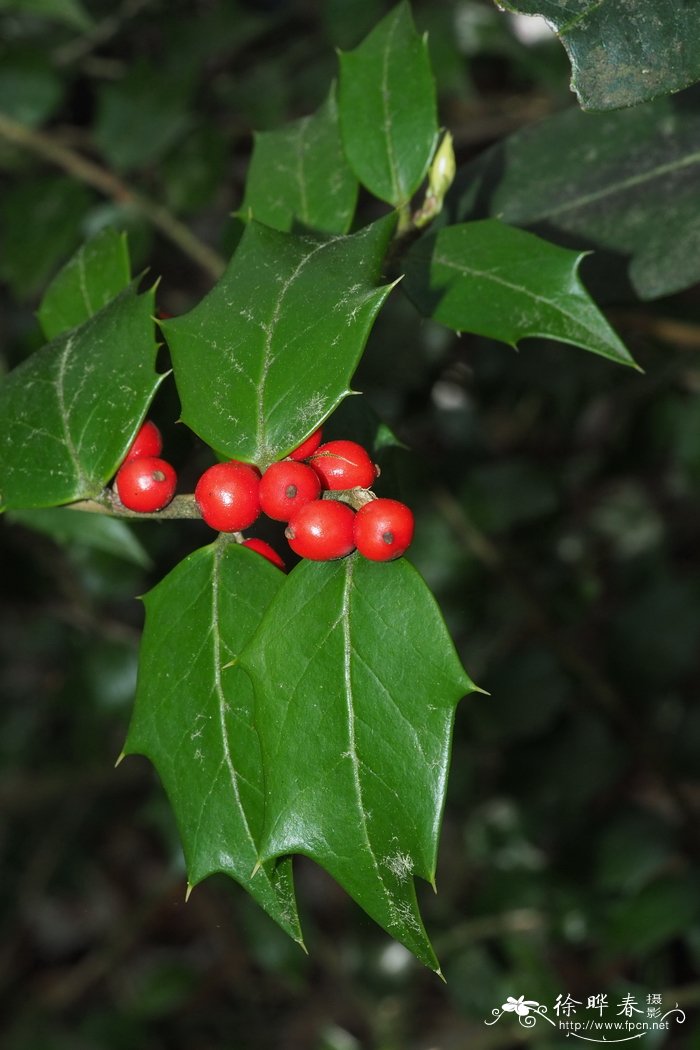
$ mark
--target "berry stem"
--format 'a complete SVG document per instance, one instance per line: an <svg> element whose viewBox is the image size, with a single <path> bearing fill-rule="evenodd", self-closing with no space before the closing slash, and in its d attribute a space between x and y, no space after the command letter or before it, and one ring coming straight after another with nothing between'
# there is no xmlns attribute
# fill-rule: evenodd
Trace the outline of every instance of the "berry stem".
<svg viewBox="0 0 700 1050"><path fill-rule="evenodd" d="M155 512L136 512L129 510L122 505L115 493L106 488L99 497L89 500L82 500L66 505L66 509L78 510L84 512L97 513L136 520L151 519L155 520L192 519L201 519L201 515L195 501L193 494L184 494L175 496L169 504L163 510Z"/></svg>
<svg viewBox="0 0 700 1050"><path fill-rule="evenodd" d="M377 498L374 492L370 489L359 487L343 490L324 490L320 497L325 500L338 500L347 504L357 511L366 504Z"/></svg>

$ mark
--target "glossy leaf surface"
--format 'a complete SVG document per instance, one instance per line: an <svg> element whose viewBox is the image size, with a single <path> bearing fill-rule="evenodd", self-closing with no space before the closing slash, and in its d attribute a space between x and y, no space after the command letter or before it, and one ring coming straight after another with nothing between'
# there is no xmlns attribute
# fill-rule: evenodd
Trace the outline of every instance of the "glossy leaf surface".
<svg viewBox="0 0 700 1050"><path fill-rule="evenodd" d="M414 875L434 883L438 834L444 799L455 705L474 686L461 666L431 594L413 567L405 560L379 565L354 556L333 563L300 562L278 593L240 659L254 681L266 790L261 856L268 859L294 852L304 853L326 868L370 915L430 967L439 968L422 923L415 898Z"/></svg>
<svg viewBox="0 0 700 1050"><path fill-rule="evenodd" d="M381 21L357 49L340 54L340 77L339 106L342 137L349 162L360 181L375 195L397 207L408 202L426 174L435 146L438 132L435 89L426 40L416 32L408 4L401 3Z"/></svg>
<svg viewBox="0 0 700 1050"><path fill-rule="evenodd" d="M578 346L622 364L634 365L634 361L586 291L578 276L582 254L563 249L529 233L492 219L447 227L418 241L408 254L405 289L421 312L459 331L468 331L516 346L521 339L532 337L550 338Z"/></svg>
<svg viewBox="0 0 700 1050"><path fill-rule="evenodd" d="M334 88L319 110L278 130L256 133L243 202L240 211L244 218L250 217L276 229L287 232L297 224L322 232L345 233L350 227L356 204L358 184L346 161L339 131L337 102Z"/></svg>
<svg viewBox="0 0 700 1050"><path fill-rule="evenodd" d="M572 88L585 109L607 109L632 106L668 92L678 91L700 79L700 6L683 0L622 0L615 3L598 0L497 0L498 5L512 12L544 16L557 32L568 54L572 68Z"/></svg>
<svg viewBox="0 0 700 1050"><path fill-rule="evenodd" d="M156 767L175 812L185 852L189 884L193 886L212 873L223 872L241 884L285 931L301 942L289 860L258 867L257 840L264 820L260 750L252 715L253 691L243 669L223 667L237 656L286 577L257 554L237 544L221 540L190 555L145 597L146 623L142 641L136 704L124 751L146 755Z"/></svg>
<svg viewBox="0 0 700 1050"><path fill-rule="evenodd" d="M50 340L89 319L130 284L130 265L125 235L106 227L83 245L55 277L44 294L37 315L46 339Z"/></svg>
<svg viewBox="0 0 700 1050"><path fill-rule="evenodd" d="M132 286L87 322L52 341L8 374L0 385L0 505L3 509L11 507L48 507L98 495L115 472L134 437L162 378L154 372L156 349L153 321L153 292L137 296Z"/></svg>
<svg viewBox="0 0 700 1050"><path fill-rule="evenodd" d="M700 175L700 92L695 89L681 96L614 113L586 115L574 108L509 137L462 170L448 200L449 222L496 216L508 223L531 228L548 239L579 249L594 248L594 255L584 264L586 273L605 267L600 283L604 290L612 275L618 285L629 280L636 295L648 300L677 291L700 280L700 256L696 249L700 232L697 186Z"/></svg>
<svg viewBox="0 0 700 1050"><path fill-rule="evenodd" d="M376 315L390 288L376 286L382 262L394 225L394 216L389 216L349 237L325 238L285 234L256 223L249 224L228 269L212 291L190 313L162 324L172 355L184 421L218 452L264 467L297 447L348 394L349 384Z"/></svg>

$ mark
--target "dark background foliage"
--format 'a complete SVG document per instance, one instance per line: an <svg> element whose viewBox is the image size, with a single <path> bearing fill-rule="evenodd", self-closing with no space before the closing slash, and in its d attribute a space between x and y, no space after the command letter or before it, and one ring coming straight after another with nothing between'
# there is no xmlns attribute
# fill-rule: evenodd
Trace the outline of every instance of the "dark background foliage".
<svg viewBox="0 0 700 1050"><path fill-rule="evenodd" d="M700 917L697 755L700 751L698 692L700 472L700 319L695 289L641 308L611 304L609 315L645 370L641 376L560 344L527 341L520 351L424 323L418 328L406 303L395 295L380 315L355 384L408 448L383 452L383 477L415 507L419 527L411 556L436 593L466 667L491 696L473 696L459 709L436 895L421 889L422 907L447 979L445 986L370 922L318 868L298 859L295 871L310 954L305 957L234 884L217 877L198 887L185 907L183 863L171 813L150 766L136 757L112 769L126 732L135 681L142 594L211 533L196 521L134 526L138 547L63 536L55 518L31 531L17 514L2 519L2 733L0 737L0 1031L9 1050L240 1050L405 1050L559 1044L549 1032L483 1022L511 994L552 1004L558 995L661 996L689 1011L682 1046L700 1045L693 1008L700 998ZM159 307L174 315L191 307L213 283L209 272L174 245L156 214L163 207L224 256L235 244L252 128L268 129L317 107L335 73L334 46L352 47L388 8L377 0L294 0L262 3L126 0L121 6L90 0L91 26L81 26L72 6L0 5L0 109L58 148L58 164L0 138L0 370L9 370L41 342L33 312L47 281L84 236L109 223L128 230L136 267L161 276ZM444 122L453 132L461 164L515 129L572 104L565 58L554 39L527 43L518 37L519 24L482 2L417 3L418 27L429 29ZM192 489L206 452L179 426L175 388L165 383L153 408L186 489ZM74 156L89 157L108 178L102 187L70 167ZM682 1045L673 1034L648 1045Z"/></svg>

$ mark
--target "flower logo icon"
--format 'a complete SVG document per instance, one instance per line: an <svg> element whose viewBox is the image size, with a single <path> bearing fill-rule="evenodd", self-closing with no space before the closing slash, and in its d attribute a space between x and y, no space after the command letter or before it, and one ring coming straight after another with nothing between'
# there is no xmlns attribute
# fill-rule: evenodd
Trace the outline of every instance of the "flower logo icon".
<svg viewBox="0 0 700 1050"><path fill-rule="evenodd" d="M501 1008L504 1012L513 1012L520 1016L527 1016L532 1008L536 1008L540 1005L537 1001L525 1000L525 996L520 996L518 999L508 996L506 1003L503 1004Z"/></svg>

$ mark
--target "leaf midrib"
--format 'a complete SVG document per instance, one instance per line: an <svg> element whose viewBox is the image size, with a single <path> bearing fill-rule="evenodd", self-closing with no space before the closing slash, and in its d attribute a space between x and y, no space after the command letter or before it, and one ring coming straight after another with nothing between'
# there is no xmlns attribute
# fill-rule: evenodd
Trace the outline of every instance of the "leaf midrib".
<svg viewBox="0 0 700 1050"><path fill-rule="evenodd" d="M399 18L397 14L391 26L382 56L382 70L381 91L384 138L387 150L387 158L392 186L393 202L397 206L403 203L401 187L399 183L398 171L392 134L392 123L390 117L390 95L388 82L389 66L389 57L393 38L399 23Z"/></svg>
<svg viewBox="0 0 700 1050"><path fill-rule="evenodd" d="M551 308L556 312L570 319L578 328L590 333L592 337L597 337L597 333L573 314L563 308L554 301L531 290L524 286L519 285L497 276L491 271L477 270L438 255L433 255L433 262L454 270L465 275L478 277L502 286L536 300ZM545 337L545 333L536 332L536 333Z"/></svg>
<svg viewBox="0 0 700 1050"><path fill-rule="evenodd" d="M238 782L238 776L230 751L225 717L227 704L221 678L222 666L219 598L221 566L225 553L225 549L220 543L216 546L212 576L212 647L214 686L218 707L219 721L224 758L237 808L239 812L244 830L252 848L254 856L258 857L258 849L251 831L247 816L241 800ZM264 868L256 869L262 873L270 888L276 893Z"/></svg>
<svg viewBox="0 0 700 1050"><path fill-rule="evenodd" d="M74 337L70 334L66 339L58 359L58 366L54 386L64 438L64 443L73 464L76 480L80 488L86 486L86 479L79 456L78 450L74 443L70 428L69 415L65 399L65 379L69 356L74 346Z"/></svg>
<svg viewBox="0 0 700 1050"><path fill-rule="evenodd" d="M360 827L369 857L388 904L391 917L395 920L395 905L391 894L384 880L378 859L371 842L367 820L367 812L364 802L360 773L361 760L357 752L355 729L354 694L352 682L352 657L353 649L350 626L351 596L355 558L349 558L346 564L340 619L342 624L343 638L343 676L348 722L348 745L347 754L351 761L354 789L360 821Z"/></svg>
<svg viewBox="0 0 700 1050"><path fill-rule="evenodd" d="M700 151L696 151L678 160L659 165L643 173L636 174L601 189L565 202L526 217L529 224L537 222L570 212L574 212L606 198L652 181L663 176L692 166L700 161ZM502 216L507 216L507 211L503 210Z"/></svg>
<svg viewBox="0 0 700 1050"><path fill-rule="evenodd" d="M270 320L261 324L263 335L263 349L261 357L261 368L257 386L256 427L256 451L254 460L259 467L265 466L269 450L264 440L265 426L265 390L268 376L274 360L272 352L272 343L280 319L283 303L290 289L310 260L321 251L343 237L335 237L318 244L306 255L301 259L295 269L282 286Z"/></svg>

